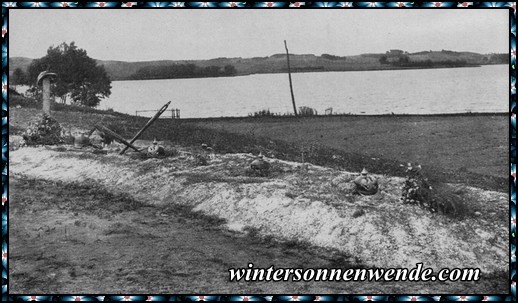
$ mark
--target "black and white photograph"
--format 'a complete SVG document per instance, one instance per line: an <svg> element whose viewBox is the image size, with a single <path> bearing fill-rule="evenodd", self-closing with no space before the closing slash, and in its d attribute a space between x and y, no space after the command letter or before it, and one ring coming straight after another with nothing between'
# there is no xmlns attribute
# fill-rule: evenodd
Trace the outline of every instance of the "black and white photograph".
<svg viewBox="0 0 518 303"><path fill-rule="evenodd" d="M286 8L166 9L118 8L32 9L9 9L8 32L8 293L15 295L183 294L228 295L314 295L411 294L506 295L510 293L509 160L510 129L509 34L511 9L328 9Z"/></svg>

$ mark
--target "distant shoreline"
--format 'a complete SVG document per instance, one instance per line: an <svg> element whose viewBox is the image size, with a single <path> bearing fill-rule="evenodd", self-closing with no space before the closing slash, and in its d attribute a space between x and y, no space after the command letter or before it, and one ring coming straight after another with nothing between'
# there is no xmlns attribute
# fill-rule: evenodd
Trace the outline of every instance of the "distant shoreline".
<svg viewBox="0 0 518 303"><path fill-rule="evenodd" d="M328 54L289 54L291 69L292 73L306 72L355 71L426 69L468 67L479 67L483 65L509 64L509 53L501 53L480 54L471 52L459 52L447 50L435 51L425 51L410 53L403 50L391 49L384 53L370 53L348 56L339 56ZM132 62L112 60L96 60L98 65L103 66L112 81L171 79L181 79L217 77L228 77L261 74L287 73L286 53L278 53L270 56L246 58L238 57L220 57L211 59L189 60L157 60ZM8 66L10 75L18 68L26 72L34 59L22 57L10 57Z"/></svg>
<svg viewBox="0 0 518 303"><path fill-rule="evenodd" d="M313 73L336 72L352 72L375 71L382 71L405 70L412 70L435 69L442 69L465 68L476 68L484 66L501 65L508 65L506 64L486 64L482 65L476 65L454 66L444 66L426 67L424 66L420 67L416 66L410 67L398 67L394 66L391 68L380 68L376 67L372 68L357 69L341 70L315 70L291 71L292 74L303 73ZM237 74L235 75L217 76L193 77L166 78L139 79L120 79L112 80L112 82L133 81L163 80L190 79L218 78L229 78L247 76L255 75L272 74L283 74L288 72L286 71L275 71L271 72L257 73Z"/></svg>
<svg viewBox="0 0 518 303"><path fill-rule="evenodd" d="M267 120L312 119L321 119L344 118L397 118L420 117L426 118L455 117L496 116L505 116L510 114L507 112L463 112L461 113L446 113L424 114L342 114L305 116L274 116L260 117L238 116L212 117L188 118L182 118L178 120L189 122L202 121L214 121L237 120L245 120L256 121L258 122ZM144 115L139 117L145 117Z"/></svg>

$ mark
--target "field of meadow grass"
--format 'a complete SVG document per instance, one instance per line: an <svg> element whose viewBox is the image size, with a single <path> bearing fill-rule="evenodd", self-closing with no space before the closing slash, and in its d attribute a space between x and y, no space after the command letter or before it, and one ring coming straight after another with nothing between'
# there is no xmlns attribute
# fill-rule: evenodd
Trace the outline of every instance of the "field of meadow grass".
<svg viewBox="0 0 518 303"><path fill-rule="evenodd" d="M159 159L130 153L126 156L93 154L87 150L73 152L48 146L16 149L10 138L20 136L40 112L38 103L10 103L9 113L11 200L13 222L36 221L28 232L21 224L14 225L12 242L16 279L36 292L90 289L123 289L133 291L151 286L137 283L139 275L158 281L153 287L159 291L189 291L193 280L207 281L198 291L208 290L215 285L231 293L237 290L222 274L228 267L238 267L255 258L268 263L273 251L276 264L295 264L299 266L413 266L413 261L423 261L433 267L469 266L483 268L486 279L475 284L457 283L426 286L439 292L484 291L502 291L507 284L507 176L498 174L507 167L506 156L499 144L506 146L505 115L407 116L378 116L280 117L173 120L161 118L143 134L141 144L149 144L155 137L172 152ZM148 118L95 110L76 110L71 106L54 107L52 115L66 131L74 134L91 130L94 124L101 123L129 140L147 122ZM405 180L407 162L421 162L423 173L451 209L443 213L404 203L400 199ZM355 196L346 185L365 167L380 181L380 191L374 196ZM272 285L260 285L241 289L250 292L303 292L321 290L338 294L346 290L332 285L294 285L287 283L272 290ZM67 270L61 273L63 264L51 263L50 269L57 276L71 277L82 283L71 285L62 280L50 286L30 273L48 269L42 260L65 260ZM420 291L423 286L396 283L373 285L369 283L346 291ZM266 156L273 166L268 176L250 175L249 164L259 152ZM200 150L201 144L208 144L216 153L216 158L200 166L182 155ZM101 259L105 261L115 283L97 283L102 275L89 278ZM281 254L277 242L269 242L272 237L299 252L295 257ZM252 246L255 256L240 252L236 259L231 252L244 244ZM86 264L77 258L85 244L93 249ZM36 256L50 244L42 235L54 237L56 250ZM185 273L202 267L209 272L203 278ZM312 257L318 264L306 263L308 250L313 251L325 249ZM157 272L165 263L183 266ZM106 260L106 244L116 253ZM34 251L25 254L21 248L30 244ZM45 187L45 200L41 203L40 190ZM149 247L158 247L157 258L148 257L156 252ZM131 250L126 250L128 239L132 239ZM56 200L58 195L63 203L45 203ZM131 270L124 269L128 263L134 264ZM176 274L174 286L169 283ZM145 259L134 252L146 254Z"/></svg>
<svg viewBox="0 0 518 303"><path fill-rule="evenodd" d="M357 116L352 115L336 116L292 117L288 116L203 119L160 119L144 133L141 139L167 141L185 146L198 146L204 143L211 147L218 153L258 153L284 160L303 162L360 172L364 167L373 173L404 176L406 164L410 162L422 164L424 174L434 182L462 183L472 186L499 191L508 191L509 127L507 114L465 114L461 115L440 115L418 116L407 115ZM147 118L74 106L54 104L53 116L68 132L92 130L93 125L100 122L129 140L147 122ZM19 134L26 129L33 116L38 114L40 105L21 96L10 99L9 120L10 134Z"/></svg>
<svg viewBox="0 0 518 303"><path fill-rule="evenodd" d="M432 115L422 116L400 115L368 116L345 116L284 117L217 119L206 119L192 120L184 123L225 133L229 133L250 138L255 142L262 141L266 149L270 148L272 153L289 150L289 157L294 160L304 152L306 161L317 164L345 168L351 171L357 171L365 167L372 172L401 176L404 172L399 165L416 162L422 165L424 173L434 180L445 182L456 182L499 191L507 191L509 152L509 124L507 114L465 114L463 115Z"/></svg>

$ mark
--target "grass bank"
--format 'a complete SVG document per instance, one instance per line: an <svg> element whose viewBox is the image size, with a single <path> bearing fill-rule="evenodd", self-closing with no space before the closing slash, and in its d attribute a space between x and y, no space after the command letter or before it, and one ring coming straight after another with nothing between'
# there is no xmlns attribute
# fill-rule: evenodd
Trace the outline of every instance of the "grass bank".
<svg viewBox="0 0 518 303"><path fill-rule="evenodd" d="M475 283L454 283L429 285L379 284L363 286L319 284L278 285L246 285L240 291L305 293L310 292L417 292L434 289L438 292L486 291L503 291L507 281L507 192L489 172L477 174L467 170L443 167L432 157L434 148L447 152L458 161L464 161L458 145L444 139L464 132L476 139L474 131L452 120L414 120L422 117L367 117L355 116L293 119L258 119L196 120L160 120L144 134L143 139L157 138L184 151L204 143L212 146L219 155L206 166L197 166L184 157L145 160L113 154L95 155L87 151L79 153L36 148L24 148L11 152L10 169L12 176L10 204L15 225L11 240L11 265L19 275L16 279L40 292L66 288L66 281L80 281L65 290L98 289L125 289L130 292L153 287L159 292L188 292L194 281L207 281L195 291L210 292L217 284L224 292L235 292L238 286L227 283L226 268L242 266L251 259L254 264L324 267L368 265L383 266L412 266L418 259L435 268L461 266L483 268L486 280ZM412 151L412 155L418 155L419 149L410 148L414 144L431 149L432 165L424 164L424 170L439 182L453 182L458 179L464 184L485 188L498 187L501 193L460 186L471 210L462 220L432 213L415 206L399 203L403 178L393 177L404 174L402 151ZM148 119L124 115L99 112L78 112L71 110L54 110L53 115L65 129L84 132L100 121L127 138L131 138ZM364 166L378 175L381 187L377 195L366 197L352 195L340 187L353 176L342 170L358 171ZM268 178L250 177L244 172L253 157L236 152L262 153L274 158L297 161L289 162L271 159L276 174ZM9 109L10 135L21 133L39 109L15 105ZM446 132L437 139L394 145L390 141L403 137L406 129L413 141L425 136L414 129ZM240 238L239 233L232 234L232 230L244 230L248 236L263 235L288 239L282 248L276 243L262 240L257 246ZM311 255L314 245L302 250L304 245L289 239L306 241L321 247L336 248L343 253L324 260L327 250ZM48 272L55 283L48 287L33 272ZM487 139L474 145L479 149L492 148L489 129L483 136ZM353 137L351 145L331 145L341 135ZM299 164L303 155L305 161L323 166L305 169ZM487 116L475 116L476 120L463 123L470 126L487 120ZM368 150L372 145L387 153L373 155ZM292 256L279 253L290 248L300 253ZM113 284L98 284L102 277L109 277ZM498 125L503 118L496 117L487 127ZM216 232L211 231L223 223L224 218L228 225ZM27 230L23 222L39 222ZM24 174L37 181L25 184ZM362 149L349 151L358 141ZM87 188L91 181L102 186ZM88 255L81 254L86 246L90 247ZM158 281L152 285L142 283L149 280ZM351 127L345 134L339 131L345 127ZM200 219L196 213L209 214ZM230 239L222 236L231 232ZM95 268L101 262L105 267Z"/></svg>
<svg viewBox="0 0 518 303"><path fill-rule="evenodd" d="M263 236L276 238L291 244L304 243L340 251L353 266L410 268L420 261L434 269L459 267L480 268L486 278L499 273L499 285L505 285L507 262L507 203L506 194L461 186L463 195L470 204L470 211L460 219L429 211L400 201L403 178L377 175L380 188L375 196L361 196L352 194L350 188L342 186L355 176L346 172L310 165L303 170L299 163L271 159L272 167L277 168L273 177L248 177L244 171L253 157L247 154L219 155L206 166L198 166L183 156L138 161L130 157L113 154L105 155L94 155L88 152L69 152L40 148L22 148L11 153L10 174L17 178L25 176L32 178L57 182L58 186L51 186L50 193L63 194L67 203L73 202L71 211L92 214L116 212L121 218L106 228L100 221L92 227L86 226L74 228L82 237L94 235L93 242L104 238L97 235L96 227L108 235L123 235L126 242L130 239L141 242L143 227L130 224L129 212L134 211L137 216L142 215L144 205L160 211L173 220L186 219L197 213L206 214L199 226L217 226L223 221L227 223L224 229L241 232L254 231ZM183 247L177 252L196 251L209 245L199 241L194 249L186 248L178 237L178 227L166 222L167 234L155 234L157 243L170 243ZM67 184L97 184L98 195ZM46 214L47 220L64 217L74 221L72 212ZM156 225L161 215L145 220ZM233 258L217 256L226 265ZM23 222L37 215L26 210L27 217ZM52 201L33 194L25 197ZM125 248L117 248L117 254L126 255ZM433 286L445 290L451 286L438 284ZM481 285L495 282L491 279L481 281ZM146 249L138 248L138 255L145 254ZM32 203L37 207L48 207L42 203ZM55 237L63 237L62 233L55 231ZM53 224L48 224L51 236ZM255 257L250 256L251 262L255 264ZM277 266L280 260L270 261ZM131 203L132 198L142 203ZM93 199L84 203L83 198ZM406 283L394 283L399 286Z"/></svg>
<svg viewBox="0 0 518 303"><path fill-rule="evenodd" d="M142 139L149 140L156 138L185 146L196 147L203 143L213 147L217 153L261 153L281 159L301 162L304 155L304 161L314 164L352 171L359 171L364 167L375 173L404 176L406 170L401 165L410 162L418 162L423 165L423 170L428 177L438 182L463 183L467 185L504 192L508 187L508 117L504 114L457 114L424 116L408 115L362 116L322 116L298 118L291 117L238 118L159 120L143 134ZM67 129L72 131L89 130L96 123L101 122L126 138L131 138L149 119L119 113L64 105L54 107L53 116ZM39 112L39 104L18 96L10 98L9 120L10 134L18 134L26 129L31 118Z"/></svg>

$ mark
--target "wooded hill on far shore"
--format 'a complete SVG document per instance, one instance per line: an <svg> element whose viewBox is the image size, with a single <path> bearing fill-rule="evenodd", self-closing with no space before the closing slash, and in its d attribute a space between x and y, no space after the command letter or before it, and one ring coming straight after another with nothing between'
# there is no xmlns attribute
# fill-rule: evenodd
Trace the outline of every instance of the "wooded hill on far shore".
<svg viewBox="0 0 518 303"><path fill-rule="evenodd" d="M472 52L457 52L448 50L436 51L425 51L413 53L409 53L402 50L393 49L384 53L376 53L351 56L338 56L327 54L323 54L319 56L311 54L290 54L291 72L354 71L404 69L438 68L461 67L470 67L491 64L509 64L509 54L480 54ZM138 80L234 76L267 73L278 73L287 72L286 54L275 54L271 56L247 58L218 58L207 60L168 60L133 62L106 60L97 60L98 64L103 65L111 80ZM9 71L10 75L17 67L26 71L33 59L22 57L11 57L9 61Z"/></svg>

